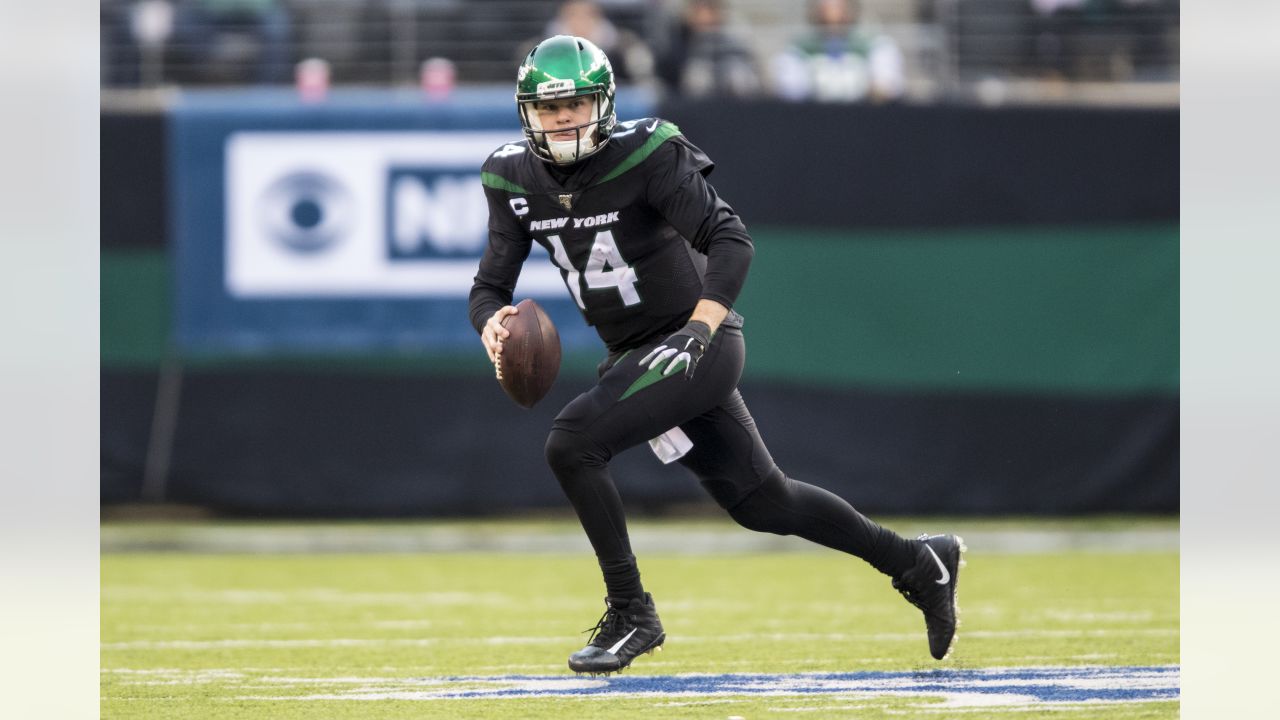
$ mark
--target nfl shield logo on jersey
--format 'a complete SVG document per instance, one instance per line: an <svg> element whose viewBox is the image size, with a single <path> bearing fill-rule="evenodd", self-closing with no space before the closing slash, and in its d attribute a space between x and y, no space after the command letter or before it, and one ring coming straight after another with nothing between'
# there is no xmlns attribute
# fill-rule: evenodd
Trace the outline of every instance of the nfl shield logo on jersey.
<svg viewBox="0 0 1280 720"><path fill-rule="evenodd" d="M567 211L572 209L573 194L559 194L558 197L560 203Z"/></svg>

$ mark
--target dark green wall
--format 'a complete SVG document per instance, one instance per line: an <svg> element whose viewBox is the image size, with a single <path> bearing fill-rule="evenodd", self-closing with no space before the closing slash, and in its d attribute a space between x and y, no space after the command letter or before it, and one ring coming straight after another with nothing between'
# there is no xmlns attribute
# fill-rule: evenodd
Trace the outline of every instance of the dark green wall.
<svg viewBox="0 0 1280 720"><path fill-rule="evenodd" d="M170 274L167 256L163 250L112 250L102 248L100 258L100 344L102 365L107 368L152 367L158 365L167 343L171 313Z"/></svg>
<svg viewBox="0 0 1280 720"><path fill-rule="evenodd" d="M919 389L970 389L1068 393L1178 392L1179 260L1177 227L1163 225L1123 227L910 231L805 231L776 228L751 228L758 249L747 288L737 307L748 318L749 373L755 377Z"/></svg>
<svg viewBox="0 0 1280 720"><path fill-rule="evenodd" d="M1178 393L1179 261L1177 227L1144 225L1119 227L904 231L816 231L753 227L758 252L739 308L748 319L749 378L821 384L933 390L987 390L1087 394ZM169 269L161 251L104 251L102 257L102 362L109 367L156 366L167 342ZM343 359L348 366L488 373L477 342L475 356L414 356ZM589 373L598 359L593 353L566 360L567 373Z"/></svg>

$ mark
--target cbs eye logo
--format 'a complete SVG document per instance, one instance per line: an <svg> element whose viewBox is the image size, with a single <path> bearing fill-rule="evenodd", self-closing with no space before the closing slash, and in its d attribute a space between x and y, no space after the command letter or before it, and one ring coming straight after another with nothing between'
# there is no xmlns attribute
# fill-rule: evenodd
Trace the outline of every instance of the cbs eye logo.
<svg viewBox="0 0 1280 720"><path fill-rule="evenodd" d="M259 199L257 212L261 225L268 236L288 249L297 253L314 254L332 247L344 237L354 221L355 211L354 199L346 187L331 177L317 172L299 171L282 177L271 184Z"/></svg>

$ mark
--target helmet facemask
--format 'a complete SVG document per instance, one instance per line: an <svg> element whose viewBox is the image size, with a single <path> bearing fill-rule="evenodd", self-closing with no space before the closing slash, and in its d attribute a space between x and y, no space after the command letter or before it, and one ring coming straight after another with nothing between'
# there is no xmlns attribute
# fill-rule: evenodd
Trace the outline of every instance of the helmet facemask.
<svg viewBox="0 0 1280 720"><path fill-rule="evenodd" d="M609 103L602 91L567 97L582 97L591 103L589 119L584 123L562 127L544 127L537 107L543 100L536 100L519 103L520 114L527 138L537 154L544 159L558 165L570 165L593 154L603 145L600 131L602 123L613 120L613 113L605 111ZM556 139L552 136L574 132L574 138ZM609 138L606 131L604 139Z"/></svg>
<svg viewBox="0 0 1280 720"><path fill-rule="evenodd" d="M589 41L578 37L561 35L546 39L533 49L520 68L518 73L516 99L520 121L530 148L541 160L558 165L571 165L600 151L608 141L616 124L614 100L615 87L612 69L607 56ZM568 127L544 127L535 107L541 102L567 100L571 98L584 98L592 103L590 115L586 120ZM570 132L574 134L572 139L556 140L552 135Z"/></svg>

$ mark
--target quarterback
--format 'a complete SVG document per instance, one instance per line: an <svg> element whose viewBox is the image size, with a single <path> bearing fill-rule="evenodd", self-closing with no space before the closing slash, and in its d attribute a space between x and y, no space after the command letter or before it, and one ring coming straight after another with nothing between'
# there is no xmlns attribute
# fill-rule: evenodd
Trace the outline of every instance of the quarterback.
<svg viewBox="0 0 1280 720"><path fill-rule="evenodd" d="M737 388L745 357L743 318L731 309L746 280L754 249L743 222L707 181L714 163L672 123L655 117L619 122L614 111L615 85L609 59L587 39L561 35L544 40L533 49L518 70L515 100L525 139L499 147L482 166L482 178L489 206L489 241L470 294L470 318L492 362L498 362L507 333L500 321L517 310L510 304L519 274L534 242L548 250L584 320L596 329L608 350L595 385L561 409L546 440L545 456L591 542L604 578L606 609L587 645L567 658L571 671L608 674L625 668L639 655L660 647L666 638L654 600L645 590L629 540L623 505L608 469L613 455L647 440L665 462L677 461L693 473L710 496L739 524L754 531L794 535L857 557L892 578L892 586L923 612L930 654L940 660L951 650L956 624L956 587L964 543L953 534L904 538L872 522L835 494L788 477L773 461Z"/></svg>

